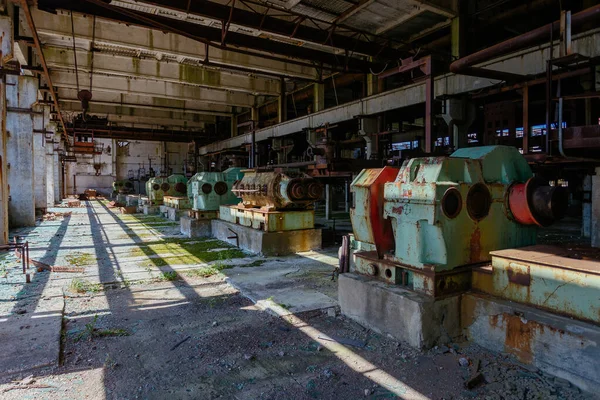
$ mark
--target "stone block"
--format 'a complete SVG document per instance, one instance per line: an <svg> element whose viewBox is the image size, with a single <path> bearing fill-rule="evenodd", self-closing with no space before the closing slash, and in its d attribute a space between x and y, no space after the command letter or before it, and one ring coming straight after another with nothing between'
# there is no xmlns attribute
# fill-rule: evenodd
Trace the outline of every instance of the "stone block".
<svg viewBox="0 0 600 400"><path fill-rule="evenodd" d="M211 224L211 220L204 219L202 220L195 219L188 216L182 216L180 219L181 229L181 233L190 238L205 237L210 237L212 233Z"/></svg>
<svg viewBox="0 0 600 400"><path fill-rule="evenodd" d="M353 273L345 273L339 275L338 297L342 313L362 325L382 334L388 334L399 340L406 341L413 347L420 349L430 348L436 345L450 343L461 335L460 324L460 295L440 299L436 299L377 280Z"/></svg>
<svg viewBox="0 0 600 400"><path fill-rule="evenodd" d="M322 244L322 240L321 229L308 229L292 231L272 232L266 232L220 220L212 220L212 231L213 237L233 244L243 249L257 254L271 256L278 256L292 254L305 251L320 249Z"/></svg>

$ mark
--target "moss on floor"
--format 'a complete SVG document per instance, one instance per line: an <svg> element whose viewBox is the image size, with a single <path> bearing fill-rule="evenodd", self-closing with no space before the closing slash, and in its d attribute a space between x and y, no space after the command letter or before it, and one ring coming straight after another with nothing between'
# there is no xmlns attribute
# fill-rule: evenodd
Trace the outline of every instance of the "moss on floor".
<svg viewBox="0 0 600 400"><path fill-rule="evenodd" d="M247 254L227 243L217 240L185 240L173 238L166 238L162 240L140 244L131 250L129 254L130 257L138 257L147 256L155 266L176 265L186 265L206 263L219 260L223 261L233 259L247 257Z"/></svg>
<svg viewBox="0 0 600 400"><path fill-rule="evenodd" d="M84 266L92 264L94 261L94 257L91 253L77 252L71 252L65 256L65 261L69 264L75 266Z"/></svg>

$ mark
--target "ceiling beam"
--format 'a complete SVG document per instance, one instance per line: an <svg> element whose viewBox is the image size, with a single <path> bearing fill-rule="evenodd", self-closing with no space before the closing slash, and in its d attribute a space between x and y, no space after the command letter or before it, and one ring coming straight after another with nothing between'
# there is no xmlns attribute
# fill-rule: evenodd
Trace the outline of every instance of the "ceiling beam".
<svg viewBox="0 0 600 400"><path fill-rule="evenodd" d="M385 25L381 26L376 30L376 34L379 35L383 34L391 30L405 22L413 18L424 11L415 7L414 11L410 13L405 14L401 17L396 19Z"/></svg>
<svg viewBox="0 0 600 400"><path fill-rule="evenodd" d="M156 141L179 142L190 142L195 140L201 145L212 141L221 136L202 132L198 132L171 130L154 130L142 128L114 127L109 128L87 129L88 130L81 129L67 128L67 133L72 134L76 132L81 133L93 133L94 138L105 138L121 140L141 140Z"/></svg>
<svg viewBox="0 0 600 400"><path fill-rule="evenodd" d="M371 42L339 34L330 34L328 31L304 24L299 25L295 22L263 14L240 8L235 8L232 14L230 6L207 0L196 0L190 3L186 0L146 0L142 3L153 5L183 13L188 13L223 22L229 21L233 25L256 30L262 32L266 32L288 38L293 34L294 39L300 40L323 46L324 45L339 49L371 56L375 56L385 59L397 59L404 55L391 46L386 46L383 50ZM347 16L341 15L335 22L340 23L346 18L375 1L373 0L361 0ZM286 8L291 8L301 2L297 2L293 6L285 5Z"/></svg>
<svg viewBox="0 0 600 400"><path fill-rule="evenodd" d="M220 44L222 33L220 28L214 28L194 23L135 11L109 5L99 0L87 0L75 2L66 0L38 0L38 8L53 10L57 9L70 10L124 23L163 30L203 42L211 47L224 48ZM351 57L340 57L335 54L280 42L230 31L227 36L228 50L248 55L257 55L257 53L246 49L261 51L261 56L268 59L283 60L271 54L288 57L287 62L309 66L314 65L323 65L335 71L366 72L373 68L380 67L379 63L375 63Z"/></svg>
<svg viewBox="0 0 600 400"><path fill-rule="evenodd" d="M168 99L144 95L110 92L94 91L90 106L97 104L101 105L127 107L139 109L163 111L168 112L182 112L188 114L231 117L233 111L233 107L229 106L190 100ZM77 90L69 88L60 88L59 97L59 102L76 102L80 104L80 102L77 98Z"/></svg>
<svg viewBox="0 0 600 400"><path fill-rule="evenodd" d="M214 65L222 67L241 66L256 73L309 80L316 80L318 76L315 68L302 66L284 62L271 60L256 56L249 56L225 50L210 48L208 55L204 44L192 39L151 29L131 25L126 28L123 24L96 18L96 37L92 38L93 20L80 14L74 14L74 22L76 43L77 47L91 48L92 39L98 48L104 46L107 52L111 49L124 54L134 54L155 55L156 57L185 58L210 65ZM37 24L37 30L44 44L63 46L72 46L72 35L69 14L64 11L59 11L55 16L33 8L32 12ZM125 29L127 33L123 35Z"/></svg>
<svg viewBox="0 0 600 400"><path fill-rule="evenodd" d="M193 128L201 128L207 124L212 124L216 123L216 117L214 116L195 114L178 111L153 110L126 106L116 105L99 104L91 101L87 115L96 115L104 118L108 117L109 121L127 123L160 126L173 126ZM81 103L76 99L60 99L61 109L66 112L81 113Z"/></svg>
<svg viewBox="0 0 600 400"><path fill-rule="evenodd" d="M245 93L208 89L195 86L143 78L130 78L122 76L98 74L94 73L92 92L107 92L131 94L169 99L192 100L209 104L216 104L249 108L258 105L256 97ZM51 74L54 86L59 88L82 89L89 89L88 81L81 80L78 88L75 70L53 70Z"/></svg>
<svg viewBox="0 0 600 400"><path fill-rule="evenodd" d="M127 77L148 79L199 86L219 90L227 90L258 95L279 96L280 92L280 79L258 77L247 74L243 75L201 66L156 60L135 58L122 56L116 56L96 51L92 52L81 50L77 50L78 69L86 79L81 82L89 82L89 72L93 70L95 74L117 75ZM74 61L73 48L44 46L44 52L48 66L53 70L73 69Z"/></svg>

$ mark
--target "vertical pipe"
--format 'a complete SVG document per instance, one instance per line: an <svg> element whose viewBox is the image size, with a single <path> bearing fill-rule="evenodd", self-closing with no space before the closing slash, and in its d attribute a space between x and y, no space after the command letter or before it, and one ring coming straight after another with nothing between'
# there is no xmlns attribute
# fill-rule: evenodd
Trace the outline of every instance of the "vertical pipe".
<svg viewBox="0 0 600 400"><path fill-rule="evenodd" d="M349 212L350 194L350 189L349 191L350 184L349 180L346 180L345 183L345 211L346 213Z"/></svg>
<svg viewBox="0 0 600 400"><path fill-rule="evenodd" d="M434 91L434 83L431 58L430 57L426 63L426 70L425 72L428 76L426 82L426 101L425 124L425 153L432 153L432 145L433 123L434 116L433 113Z"/></svg>
<svg viewBox="0 0 600 400"><path fill-rule="evenodd" d="M330 219L331 208L330 205L331 198L330 191L330 185L328 182L325 186L325 219L328 220Z"/></svg>
<svg viewBox="0 0 600 400"><path fill-rule="evenodd" d="M548 60L546 64L546 118L546 142L545 149L547 155L551 155L550 140L551 117L552 91L552 61Z"/></svg>
<svg viewBox="0 0 600 400"><path fill-rule="evenodd" d="M523 149L523 154L529 154L529 136L530 132L529 115L529 88L527 84L523 88L523 141L522 145Z"/></svg>

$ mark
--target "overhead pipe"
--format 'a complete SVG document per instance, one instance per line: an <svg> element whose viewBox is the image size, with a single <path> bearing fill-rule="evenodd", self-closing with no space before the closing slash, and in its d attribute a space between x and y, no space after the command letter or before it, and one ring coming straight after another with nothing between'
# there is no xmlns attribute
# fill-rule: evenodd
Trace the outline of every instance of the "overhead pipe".
<svg viewBox="0 0 600 400"><path fill-rule="evenodd" d="M526 76L518 74L492 70L480 67L473 66L490 60L499 57L543 43L549 39L551 35L557 35L560 31L560 21L556 21L516 37L507 40L462 58L454 62L450 66L451 73L508 81L524 79ZM577 33L577 28L581 29L583 25L593 22L600 19L600 5L596 5L573 15L571 20L573 33Z"/></svg>

